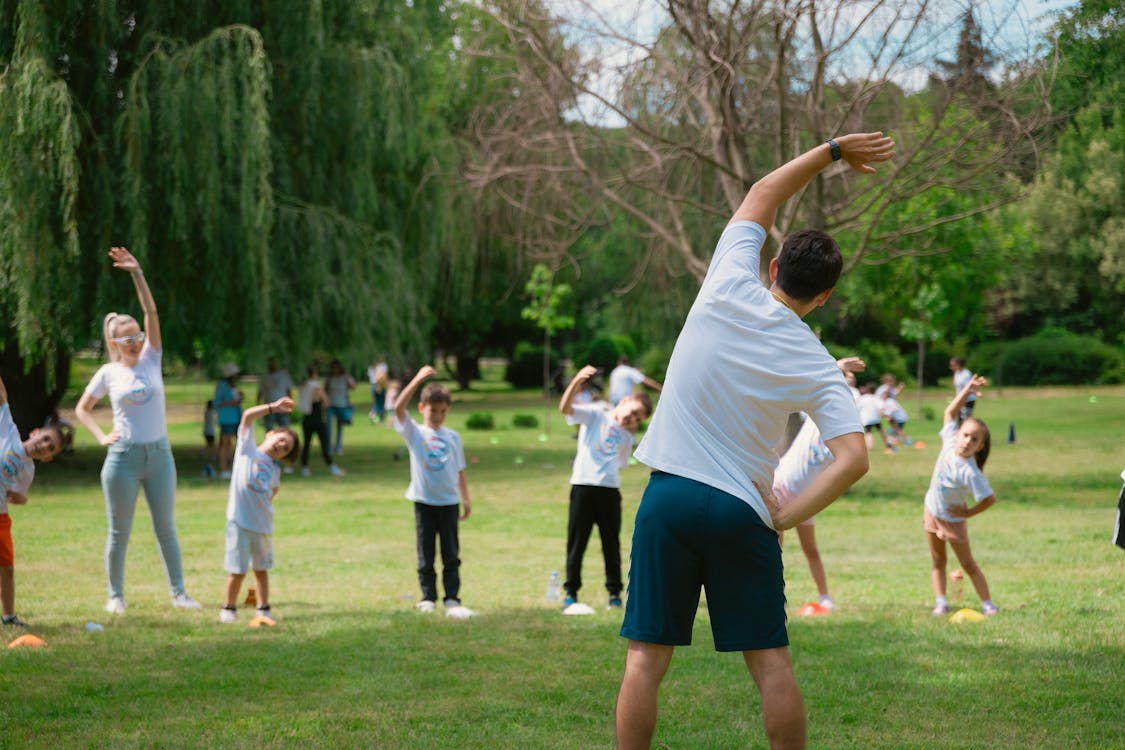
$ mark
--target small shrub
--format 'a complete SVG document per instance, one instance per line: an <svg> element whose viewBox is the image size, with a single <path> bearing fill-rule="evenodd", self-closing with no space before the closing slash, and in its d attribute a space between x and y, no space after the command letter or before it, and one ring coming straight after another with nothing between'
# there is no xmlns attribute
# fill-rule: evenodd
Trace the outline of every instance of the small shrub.
<svg viewBox="0 0 1125 750"><path fill-rule="evenodd" d="M537 428L539 425L539 420L534 414L522 414L518 413L513 416L512 423L515 428Z"/></svg>
<svg viewBox="0 0 1125 750"><path fill-rule="evenodd" d="M662 383L665 379L668 365L672 353L673 343L655 345L645 352L637 366L643 372L650 378Z"/></svg>
<svg viewBox="0 0 1125 750"><path fill-rule="evenodd" d="M516 346L505 373L505 380L516 388L530 388L543 386L543 348L526 342L519 342ZM555 374L559 369L559 357L556 349L552 348L550 360L550 372Z"/></svg>
<svg viewBox="0 0 1125 750"><path fill-rule="evenodd" d="M861 384L869 382L877 382L884 373L891 373L899 380L913 379L913 373L909 372L906 360L899 350L892 345L864 339L853 346L843 347L831 345L827 346L833 357L840 358L851 356L857 356L864 360L867 366L865 371L857 374L857 381ZM948 370L948 357L945 361Z"/></svg>
<svg viewBox="0 0 1125 750"><path fill-rule="evenodd" d="M1007 385L1073 385L1118 382L1125 370L1125 355L1115 348L1091 336L1077 335L1050 329L1040 334L1013 342L1006 347L995 374L995 380Z"/></svg>
<svg viewBox="0 0 1125 750"><path fill-rule="evenodd" d="M466 428L472 430L490 430L494 428L494 415L490 412L475 412L470 414L466 421Z"/></svg>
<svg viewBox="0 0 1125 750"><path fill-rule="evenodd" d="M628 336L620 335L610 335L597 337L592 341L586 351L584 360L582 364L590 364L607 372L613 369L622 355L627 356L632 360L635 356L636 346Z"/></svg>

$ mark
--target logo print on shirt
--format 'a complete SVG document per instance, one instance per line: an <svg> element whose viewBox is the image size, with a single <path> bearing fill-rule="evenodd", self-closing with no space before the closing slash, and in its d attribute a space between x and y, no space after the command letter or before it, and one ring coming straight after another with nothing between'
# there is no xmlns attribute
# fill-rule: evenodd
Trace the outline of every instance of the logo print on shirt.
<svg viewBox="0 0 1125 750"><path fill-rule="evenodd" d="M14 486L22 472L24 467L23 459L21 455L12 449L7 449L0 460L0 482L6 487Z"/></svg>
<svg viewBox="0 0 1125 750"><path fill-rule="evenodd" d="M601 434L600 451L607 456L611 456L616 455L623 439L622 431L619 425L615 422L610 422L602 425Z"/></svg>
<svg viewBox="0 0 1125 750"><path fill-rule="evenodd" d="M148 403L152 398L154 394L154 390L140 377L134 375L134 380L124 397L124 401L131 406L142 406Z"/></svg>
<svg viewBox="0 0 1125 750"><path fill-rule="evenodd" d="M423 464L427 470L435 472L442 471L451 458L451 453L450 448L446 441L437 436L432 436L425 441L423 456Z"/></svg>
<svg viewBox="0 0 1125 750"><path fill-rule="evenodd" d="M259 458L255 458L250 463L248 473L247 486L251 491L259 493L269 493L271 490L271 483L273 467L273 460L268 458L263 459Z"/></svg>
<svg viewBox="0 0 1125 750"><path fill-rule="evenodd" d="M825 462L830 454L825 445L821 444L814 444L809 446L806 463L810 467L817 466Z"/></svg>

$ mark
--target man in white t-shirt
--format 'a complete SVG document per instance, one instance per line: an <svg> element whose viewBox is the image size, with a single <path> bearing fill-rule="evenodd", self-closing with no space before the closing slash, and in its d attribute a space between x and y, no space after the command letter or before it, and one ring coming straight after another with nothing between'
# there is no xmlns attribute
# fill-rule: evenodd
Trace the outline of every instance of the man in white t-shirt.
<svg viewBox="0 0 1125 750"><path fill-rule="evenodd" d="M954 392L959 393L972 380L974 373L967 368L965 358L960 356L951 357L949 365L953 376ZM976 394L971 394L962 408L958 417L957 425L972 415L975 406Z"/></svg>
<svg viewBox="0 0 1125 750"><path fill-rule="evenodd" d="M627 605L621 635L630 639L616 715L618 748L649 748L653 742L659 687L677 645L689 645L700 592L705 586L716 650L741 652L761 695L764 724L772 746L805 747L805 714L788 651L781 557L776 531L793 527L827 506L867 471L867 452L854 402L835 361L801 318L827 301L842 269L842 254L832 237L811 229L791 235L769 267L770 288L759 279L761 250L779 206L838 158L864 174L875 170L866 164L893 157L893 141L879 133L845 135L812 149L755 182L720 238L701 289L674 348L660 402L635 457L654 469L636 517ZM808 487L782 507L769 491L790 412L805 411L819 425L826 445L836 459Z"/></svg>
<svg viewBox="0 0 1125 750"><path fill-rule="evenodd" d="M615 406L624 398L634 393L636 386L641 384L658 392L662 390L662 385L631 365L629 357L622 354L618 361L618 365L610 372L608 387L609 402Z"/></svg>
<svg viewBox="0 0 1125 750"><path fill-rule="evenodd" d="M651 415L652 402L645 393L628 395L612 408L603 403L577 404L577 394L598 371L592 365L586 365L572 379L561 398L559 408L570 424L580 424L577 449L572 469L568 524L564 613L571 614L582 584L582 562L594 525L598 527L602 548L609 608L622 607L621 593L623 588L620 557L621 500L619 470L627 466L640 424Z"/></svg>
<svg viewBox="0 0 1125 750"><path fill-rule="evenodd" d="M270 357L267 361L267 373L262 377L259 388L258 403L263 404L271 404L284 398L291 398L294 384L287 370L281 369L275 357ZM291 417L289 413L276 411L266 415L263 419L263 424L267 431L277 427L289 427L291 423Z"/></svg>

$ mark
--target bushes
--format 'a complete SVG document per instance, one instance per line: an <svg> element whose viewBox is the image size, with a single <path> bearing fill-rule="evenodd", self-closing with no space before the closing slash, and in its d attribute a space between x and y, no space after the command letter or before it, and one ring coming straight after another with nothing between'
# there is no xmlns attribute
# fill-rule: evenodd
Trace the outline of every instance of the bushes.
<svg viewBox="0 0 1125 750"><path fill-rule="evenodd" d="M1007 385L1051 385L1117 383L1125 381L1125 356L1117 349L1091 336L1077 335L1058 329L1046 329L1037 335L1006 344L1001 350L993 374L995 381Z"/></svg>
<svg viewBox="0 0 1125 750"><path fill-rule="evenodd" d="M504 379L516 388L530 388L543 386L543 348L526 342L519 342L508 365ZM559 357L556 349L551 349L550 372L555 374L559 369Z"/></svg>
<svg viewBox="0 0 1125 750"><path fill-rule="evenodd" d="M470 430L490 430L494 428L494 418L492 412L475 412L470 414L466 421L466 428Z"/></svg>
<svg viewBox="0 0 1125 750"><path fill-rule="evenodd" d="M512 423L514 428L537 428L539 425L539 420L534 414L518 413L513 416Z"/></svg>
<svg viewBox="0 0 1125 750"><path fill-rule="evenodd" d="M616 366L621 355L627 356L632 360L636 355L636 346L628 336L621 335L600 336L591 342L585 353L585 357L581 364L589 364L608 372ZM576 361L576 365L580 364Z"/></svg>
<svg viewBox="0 0 1125 750"><path fill-rule="evenodd" d="M906 360L894 345L863 340L854 346L848 347L828 346L830 353L837 359L849 356L859 356L867 363L866 371L857 375L858 383L878 381L884 373L892 373L897 379L904 380L914 374L908 371ZM944 362L948 370L948 357Z"/></svg>

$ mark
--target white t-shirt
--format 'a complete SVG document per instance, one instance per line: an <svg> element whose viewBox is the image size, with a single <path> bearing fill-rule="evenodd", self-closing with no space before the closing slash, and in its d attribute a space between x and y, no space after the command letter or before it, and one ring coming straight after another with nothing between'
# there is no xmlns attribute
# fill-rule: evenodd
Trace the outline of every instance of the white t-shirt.
<svg viewBox="0 0 1125 750"><path fill-rule="evenodd" d="M243 529L265 534L273 533L273 492L280 484L280 466L255 445L252 424L245 427L239 426L232 470L226 519L234 522Z"/></svg>
<svg viewBox="0 0 1125 750"><path fill-rule="evenodd" d="M368 376L370 384L381 389L385 387L387 378L389 371L386 362L380 362L368 368Z"/></svg>
<svg viewBox="0 0 1125 750"><path fill-rule="evenodd" d="M573 414L567 417L567 423L580 425L577 449L570 480L571 485L581 485L616 488L620 487L619 470L626 467L635 439L633 435L616 421L606 406L600 405L573 405Z"/></svg>
<svg viewBox="0 0 1125 750"><path fill-rule="evenodd" d="M954 373L953 378L954 389L956 393L960 393L963 388L973 379L973 373L966 368L962 368L961 370ZM976 399L976 394L970 394L967 402L974 402Z"/></svg>
<svg viewBox="0 0 1125 750"><path fill-rule="evenodd" d="M973 457L966 458L958 456L955 451L955 439L958 429L956 421L946 422L940 433L943 448L936 462L930 484L925 496L925 506L935 518L948 522L964 522L964 517L951 515L949 510L954 507L967 507L970 492L975 501L983 500L994 493Z"/></svg>
<svg viewBox="0 0 1125 750"><path fill-rule="evenodd" d="M289 373L285 370L279 370L272 372L268 372L263 376L261 384L262 395L265 402L270 403L284 397L294 388L294 384Z"/></svg>
<svg viewBox="0 0 1125 750"><path fill-rule="evenodd" d="M645 381L645 375L636 368L622 364L611 371L609 378L609 401L615 405L624 398L634 393L635 386Z"/></svg>
<svg viewBox="0 0 1125 750"><path fill-rule="evenodd" d="M146 340L136 365L131 368L117 362L106 363L97 371L84 391L96 399L109 395L113 413L113 425L120 435L120 439L136 443L151 443L167 437L164 387L161 370L161 351L156 349Z"/></svg>
<svg viewBox="0 0 1125 750"><path fill-rule="evenodd" d="M865 426L880 424L882 420L882 401L872 394L861 394L856 402L856 405L861 423Z"/></svg>
<svg viewBox="0 0 1125 750"><path fill-rule="evenodd" d="M33 461L26 453L17 427L12 417L9 403L5 402L0 408L0 514L8 513L7 491L12 491L25 497L34 478L35 465Z"/></svg>
<svg viewBox="0 0 1125 750"><path fill-rule="evenodd" d="M765 524L773 529L771 518L753 482L770 487L779 458L777 451L792 412L805 411L817 423L825 440L862 431L854 401L835 360L804 321L772 295L759 278L760 253L766 231L756 223L741 221L727 227L719 241L707 275L674 348L664 389L649 428L636 453L636 458L652 468L692 479L739 497L753 507Z"/></svg>
<svg viewBox="0 0 1125 750"><path fill-rule="evenodd" d="M804 419L802 426L789 448L781 458L774 476L773 491L783 502L795 497L805 490L820 473L835 461L835 457L826 446L816 425L807 415L801 414Z"/></svg>
<svg viewBox="0 0 1125 750"><path fill-rule="evenodd" d="M444 427L434 430L417 423L409 416L402 423L396 417L393 421L395 430L402 436L409 450L411 466L411 480L404 497L413 501L436 506L456 505L460 503L459 486L459 474L467 467L460 437L454 430Z"/></svg>
<svg viewBox="0 0 1125 750"><path fill-rule="evenodd" d="M908 415L904 408L895 398L890 397L883 400L882 405L882 413L894 422L900 424L905 424L908 420Z"/></svg>
<svg viewBox="0 0 1125 750"><path fill-rule="evenodd" d="M313 394L322 387L319 381L314 379L307 379L298 390L297 410L306 415L311 414L313 406Z"/></svg>

